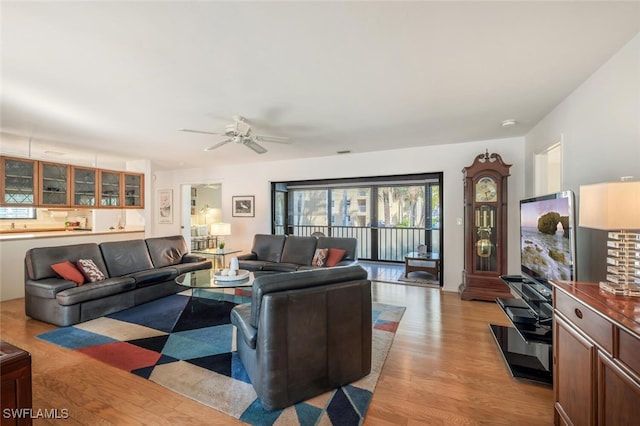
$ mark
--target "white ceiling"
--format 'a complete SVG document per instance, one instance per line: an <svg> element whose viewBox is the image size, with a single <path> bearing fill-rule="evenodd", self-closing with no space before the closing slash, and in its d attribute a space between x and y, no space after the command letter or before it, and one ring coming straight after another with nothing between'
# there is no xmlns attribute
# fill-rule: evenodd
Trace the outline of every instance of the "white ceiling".
<svg viewBox="0 0 640 426"><path fill-rule="evenodd" d="M95 157L106 151L137 159L149 159L161 170L333 155L338 151L362 152L509 137L523 135L640 31L640 2L263 2L15 2L1 1L1 110L2 152L23 153L32 139L32 149L57 151L52 160L66 162L77 151ZM236 113L248 118L256 133L290 137L291 145L264 143L269 152L260 156L242 145L230 144L209 153L202 150L225 137L180 132L181 127L221 133ZM505 130L500 123L506 119L517 119L519 125Z"/></svg>

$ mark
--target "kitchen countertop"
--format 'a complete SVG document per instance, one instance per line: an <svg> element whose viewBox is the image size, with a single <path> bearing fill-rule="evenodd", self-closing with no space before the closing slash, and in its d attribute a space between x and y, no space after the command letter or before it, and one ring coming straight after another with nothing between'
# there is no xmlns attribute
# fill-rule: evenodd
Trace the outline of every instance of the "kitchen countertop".
<svg viewBox="0 0 640 426"><path fill-rule="evenodd" d="M4 232L0 232L0 241L46 238L59 237L72 237L77 236L100 235L108 234L129 233L144 232L144 227L132 227L124 229L116 230L97 231L82 229L73 229L67 230L63 228L55 228L46 230L42 230L42 228L30 230L28 229L20 229L12 230L8 233ZM23 231L21 232L14 232L16 231Z"/></svg>
<svg viewBox="0 0 640 426"><path fill-rule="evenodd" d="M61 227L52 227L30 228L6 228L0 229L0 235L4 234L28 233L33 232L44 232L67 231L76 231L74 230L83 231L92 231L92 228L68 227Z"/></svg>

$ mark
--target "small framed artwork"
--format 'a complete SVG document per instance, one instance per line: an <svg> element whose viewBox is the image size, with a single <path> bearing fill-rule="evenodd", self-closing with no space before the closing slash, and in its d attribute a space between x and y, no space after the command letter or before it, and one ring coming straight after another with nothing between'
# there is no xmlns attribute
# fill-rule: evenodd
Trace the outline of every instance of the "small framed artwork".
<svg viewBox="0 0 640 426"><path fill-rule="evenodd" d="M166 223L168 224L173 223L173 197L171 188L164 190L158 190L158 212L159 216L158 223Z"/></svg>
<svg viewBox="0 0 640 426"><path fill-rule="evenodd" d="M232 196L232 217L255 217L255 196Z"/></svg>

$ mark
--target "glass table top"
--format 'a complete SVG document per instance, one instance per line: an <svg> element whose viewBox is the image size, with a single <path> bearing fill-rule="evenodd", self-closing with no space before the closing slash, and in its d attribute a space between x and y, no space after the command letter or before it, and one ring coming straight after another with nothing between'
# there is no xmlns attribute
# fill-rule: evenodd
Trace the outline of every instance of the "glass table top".
<svg viewBox="0 0 640 426"><path fill-rule="evenodd" d="M216 273L220 274L220 269L211 269L194 271L179 275L175 280L176 283L185 287L194 288L223 288L246 287L251 287L254 280L254 276L253 272L249 272L245 278L235 280L231 280L227 276L224 281L218 279Z"/></svg>

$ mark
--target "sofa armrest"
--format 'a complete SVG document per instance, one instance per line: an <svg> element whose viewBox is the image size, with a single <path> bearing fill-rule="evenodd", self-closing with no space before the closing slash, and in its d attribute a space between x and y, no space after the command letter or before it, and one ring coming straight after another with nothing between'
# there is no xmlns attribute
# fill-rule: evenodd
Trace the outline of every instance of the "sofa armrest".
<svg viewBox="0 0 640 426"><path fill-rule="evenodd" d="M192 254L186 254L181 258L181 263L193 263L205 261L207 260L207 258L203 256Z"/></svg>
<svg viewBox="0 0 640 426"><path fill-rule="evenodd" d="M251 309L251 305L249 303L238 305L231 310L231 323L237 327L238 333L249 347L253 349L256 349L257 333L257 329L250 324Z"/></svg>
<svg viewBox="0 0 640 426"><path fill-rule="evenodd" d="M43 298L55 299L57 293L67 289L74 288L77 286L75 282L66 280L59 278L45 278L47 279L35 280L25 280L25 290L26 294Z"/></svg>
<svg viewBox="0 0 640 426"><path fill-rule="evenodd" d="M255 253L251 253L247 254L242 254L237 256L237 259L240 260L258 260L257 254Z"/></svg>
<svg viewBox="0 0 640 426"><path fill-rule="evenodd" d="M358 265L358 261L354 260L352 260L346 259L348 260L343 260L337 263L334 267L339 266L349 266Z"/></svg>

